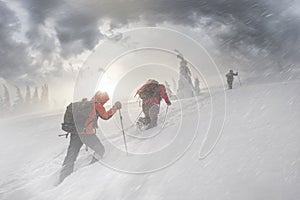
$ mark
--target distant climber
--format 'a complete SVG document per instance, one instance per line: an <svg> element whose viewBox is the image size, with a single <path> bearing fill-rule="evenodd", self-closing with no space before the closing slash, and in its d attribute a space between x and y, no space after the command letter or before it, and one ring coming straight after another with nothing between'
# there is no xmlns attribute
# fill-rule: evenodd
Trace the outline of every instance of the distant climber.
<svg viewBox="0 0 300 200"><path fill-rule="evenodd" d="M70 137L70 141L66 156L64 160L62 169L60 173L59 182L60 183L69 175L73 172L74 164L81 148L84 143L88 147L94 151L94 155L91 164L99 160L103 157L105 151L104 147L96 135L96 130L98 127L97 123L98 117L107 120L111 118L119 108L120 110L122 106L119 101L115 103L113 107L107 111L105 110L104 105L109 99L108 93L104 92L98 91L90 101L85 98L78 102L72 103L68 106L64 116L64 123L62 123L62 129L71 135Z"/></svg>
<svg viewBox="0 0 300 200"><path fill-rule="evenodd" d="M238 76L238 72L234 73L233 70L230 70L226 75L228 87L228 89L232 89L233 84L234 76Z"/></svg>
<svg viewBox="0 0 300 200"><path fill-rule="evenodd" d="M162 84L160 84L155 80L150 79L136 92L142 100L142 110L144 114L144 117L140 117L138 120L138 126L147 126L146 130L157 126L158 115L159 113L160 107L160 103L162 99L163 98L168 106L170 106L171 102L167 94L165 86Z"/></svg>

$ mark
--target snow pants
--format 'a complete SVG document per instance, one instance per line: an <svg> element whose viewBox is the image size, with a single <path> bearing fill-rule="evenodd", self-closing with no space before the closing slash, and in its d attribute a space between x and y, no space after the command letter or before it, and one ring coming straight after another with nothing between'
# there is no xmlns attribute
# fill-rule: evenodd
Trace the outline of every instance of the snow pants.
<svg viewBox="0 0 300 200"><path fill-rule="evenodd" d="M82 135L75 134L71 134L70 141L66 156L63 163L63 167L60 174L60 182L62 182L66 177L72 173L74 168L74 164L78 156L80 150L83 144L87 145L87 147L91 148L94 152L93 161L92 159L91 164L95 162L103 157L105 151L104 147L97 136L94 134L80 134Z"/></svg>
<svg viewBox="0 0 300 200"><path fill-rule="evenodd" d="M157 126L158 116L160 107L158 106L160 105L152 104L143 104L142 107L143 112L145 116L144 120L144 124L149 126L146 128L149 129Z"/></svg>
<svg viewBox="0 0 300 200"><path fill-rule="evenodd" d="M228 89L232 89L233 81L234 80L228 79L227 78Z"/></svg>

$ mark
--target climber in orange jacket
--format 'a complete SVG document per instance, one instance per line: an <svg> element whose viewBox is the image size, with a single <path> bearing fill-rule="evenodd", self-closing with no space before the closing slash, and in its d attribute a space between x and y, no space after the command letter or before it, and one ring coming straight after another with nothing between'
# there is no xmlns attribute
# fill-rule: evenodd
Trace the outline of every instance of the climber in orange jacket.
<svg viewBox="0 0 300 200"><path fill-rule="evenodd" d="M101 119L107 120L111 118L115 114L118 109L121 109L122 105L119 101L115 103L113 107L107 111L104 107L104 105L109 99L108 93L98 91L94 96L90 102L85 101L92 104L92 106L89 112L84 124L84 128L76 127L72 133L71 131L70 143L67 152L67 154L64 160L62 169L60 175L59 184L69 175L73 172L74 164L81 148L83 144L92 149L94 152L93 160L91 162L92 164L103 157L105 151L104 147L95 133L96 128L98 128L97 123L98 117L103 118ZM79 126L78 124L74 123L75 125Z"/></svg>

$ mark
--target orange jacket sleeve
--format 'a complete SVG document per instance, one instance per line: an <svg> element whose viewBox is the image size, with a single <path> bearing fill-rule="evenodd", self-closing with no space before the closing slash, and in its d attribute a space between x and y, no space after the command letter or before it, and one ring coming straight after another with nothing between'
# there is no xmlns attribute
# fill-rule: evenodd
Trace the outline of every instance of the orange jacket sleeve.
<svg viewBox="0 0 300 200"><path fill-rule="evenodd" d="M165 100L166 103L170 102L169 98L167 94L166 89L164 85L159 85L160 93L161 97Z"/></svg>
<svg viewBox="0 0 300 200"><path fill-rule="evenodd" d="M95 106L95 108L99 116L100 117L105 120L108 120L109 119L115 114L116 110L112 108L107 111L106 110L102 104L98 103Z"/></svg>

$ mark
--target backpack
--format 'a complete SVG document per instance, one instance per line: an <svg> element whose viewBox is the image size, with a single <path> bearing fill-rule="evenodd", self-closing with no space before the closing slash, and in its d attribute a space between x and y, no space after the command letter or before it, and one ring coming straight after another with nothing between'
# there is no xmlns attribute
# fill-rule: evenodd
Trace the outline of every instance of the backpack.
<svg viewBox="0 0 300 200"><path fill-rule="evenodd" d="M160 97L160 92L158 90L159 83L157 81L153 81L150 83L146 83L148 84L142 87L143 89L138 93L140 98L142 99L146 99L154 97Z"/></svg>
<svg viewBox="0 0 300 200"><path fill-rule="evenodd" d="M94 102L92 101L80 101L82 102L77 102L71 103L68 105L64 115L64 120L62 124L62 130L68 133L77 133L84 132L86 127L85 126L86 121L88 118L93 108L94 110ZM94 120L97 121L97 115L96 115Z"/></svg>

